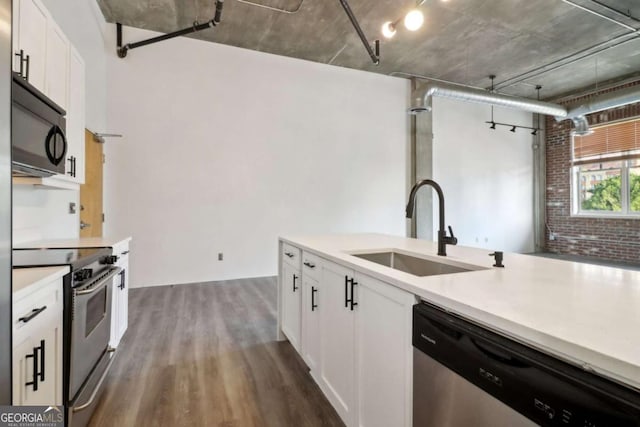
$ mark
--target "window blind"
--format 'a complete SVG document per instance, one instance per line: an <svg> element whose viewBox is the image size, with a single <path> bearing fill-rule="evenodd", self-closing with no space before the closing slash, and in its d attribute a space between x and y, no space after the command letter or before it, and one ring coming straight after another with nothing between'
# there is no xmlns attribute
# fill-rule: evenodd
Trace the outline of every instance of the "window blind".
<svg viewBox="0 0 640 427"><path fill-rule="evenodd" d="M640 157L640 119L632 120L596 127L591 135L573 137L573 154L574 164L579 164L591 162L594 160L603 159L610 161L627 159Z"/></svg>

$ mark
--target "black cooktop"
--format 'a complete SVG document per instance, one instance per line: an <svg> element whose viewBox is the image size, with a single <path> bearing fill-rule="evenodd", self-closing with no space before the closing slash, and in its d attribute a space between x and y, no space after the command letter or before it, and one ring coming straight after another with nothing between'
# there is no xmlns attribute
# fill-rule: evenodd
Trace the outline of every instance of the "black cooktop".
<svg viewBox="0 0 640 427"><path fill-rule="evenodd" d="M111 248L76 248L54 249L50 248L48 249L15 249L12 251L13 263L13 268L60 266L69 265L72 271L82 268L111 254Z"/></svg>

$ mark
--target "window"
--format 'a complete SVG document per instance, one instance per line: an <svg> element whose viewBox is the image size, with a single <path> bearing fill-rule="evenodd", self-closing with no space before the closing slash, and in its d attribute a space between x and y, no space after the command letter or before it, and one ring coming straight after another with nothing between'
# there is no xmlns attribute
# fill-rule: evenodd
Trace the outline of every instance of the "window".
<svg viewBox="0 0 640 427"><path fill-rule="evenodd" d="M572 165L573 181L573 213L580 215L613 216L628 216L637 215L640 219L640 118L593 128L593 134L586 136L574 136Z"/></svg>

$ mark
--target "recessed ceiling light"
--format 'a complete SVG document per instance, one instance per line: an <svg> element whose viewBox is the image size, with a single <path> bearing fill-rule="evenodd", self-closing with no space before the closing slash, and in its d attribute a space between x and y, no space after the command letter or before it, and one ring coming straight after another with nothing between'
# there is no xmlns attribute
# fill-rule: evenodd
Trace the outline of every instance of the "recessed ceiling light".
<svg viewBox="0 0 640 427"><path fill-rule="evenodd" d="M418 9L414 9L408 13L405 17L404 22L406 28L410 31L415 31L419 29L423 25L424 21L424 16L422 12Z"/></svg>

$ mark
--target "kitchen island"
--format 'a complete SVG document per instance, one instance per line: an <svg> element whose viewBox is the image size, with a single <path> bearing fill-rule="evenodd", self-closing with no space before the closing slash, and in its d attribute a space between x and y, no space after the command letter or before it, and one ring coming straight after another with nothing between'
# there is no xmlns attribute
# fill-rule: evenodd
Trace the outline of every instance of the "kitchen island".
<svg viewBox="0 0 640 427"><path fill-rule="evenodd" d="M298 350L310 366L312 374L348 426L365 416L364 403L371 408L383 403L370 396L367 404L359 395L357 381L346 385L331 383L331 366L323 367L323 358L332 354L333 349L325 347L334 339L325 331L313 332L325 326L349 325L322 321L333 314L326 299L341 277L345 284L336 293L344 294L345 308L352 302L351 311L364 310L363 296L369 298L377 311L366 318L359 313L353 320L355 330L365 321L376 322L376 312L380 322L376 330L383 331L386 321L396 322L395 330L388 330L390 336L405 335L398 343L405 348L397 354L410 359L411 343L409 302L401 299L411 295L414 302L423 300L493 331L586 370L636 389L640 388L640 272L509 253L504 254L504 268L492 267L495 261L488 250L458 246L447 246L447 257L437 256L437 244L433 242L376 234L285 237L280 239L279 328ZM420 277L355 256L360 254L392 251L433 261L469 271ZM366 344L367 335L356 333L352 368L358 372L376 367L375 360L367 367L359 366L370 354L357 349ZM375 288L383 295L398 292L389 299L398 302L396 313L384 313L384 306L368 296L367 290ZM298 339L295 329L290 327L297 314L286 291L302 287L302 304L298 318L301 323ZM410 396L405 396L402 403L406 422L409 418ZM409 362L404 360L404 370L390 375L408 377ZM311 280L311 303L306 300L305 283ZM306 348L319 347L315 362ZM316 310L306 309L319 304L322 314L315 321ZM316 277L307 278L310 264ZM322 344L314 344L314 332ZM345 346L349 339L336 340Z"/></svg>

